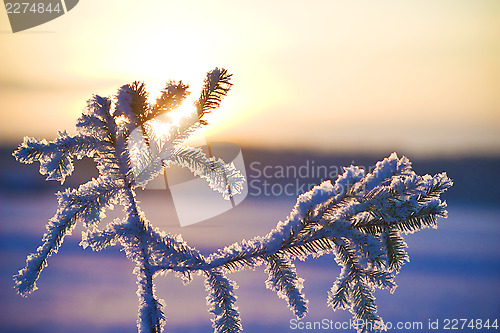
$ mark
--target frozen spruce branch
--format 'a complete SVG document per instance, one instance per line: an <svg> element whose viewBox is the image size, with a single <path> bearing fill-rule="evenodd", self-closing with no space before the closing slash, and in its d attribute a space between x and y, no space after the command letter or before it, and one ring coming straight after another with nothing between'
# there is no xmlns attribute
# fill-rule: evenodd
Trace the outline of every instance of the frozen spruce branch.
<svg viewBox="0 0 500 333"><path fill-rule="evenodd" d="M200 98L195 103L193 113L175 122L172 114L188 94L188 86L180 82L169 81L154 105L147 102L147 94L143 83L137 82L121 87L114 99L96 96L89 101L87 109L77 122L77 134L73 136L61 131L54 141L26 138L13 155L22 163L40 162L40 172L50 180L63 181L73 172L73 158L91 157L97 162L99 177L76 188L57 193L58 209L49 221L40 246L27 258L25 267L14 276L16 290L24 296L37 289L36 282L51 255L57 252L64 239L79 221L85 227L80 245L97 251L118 244L135 264L139 299L138 332L162 332L166 321L163 310L164 302L156 296L154 280L158 275L172 272L189 282L193 274L204 276L209 310L213 315L212 325L216 333L242 332L242 327L236 302L236 283L228 278L229 273L264 265L267 278L264 285L283 299L297 319L307 314L308 301L303 294L303 279L299 277L293 261L332 254L342 271L328 294L328 304L333 310L344 309L352 313L360 333L384 329L383 321L377 314L374 293L375 289L396 290L395 276L409 259L403 235L430 227L437 228L437 217L447 217L446 205L439 197L453 184L445 174L419 176L412 171L409 159L394 154L377 163L371 174L356 166L349 167L333 182L325 181L300 196L288 217L266 235L235 243L206 256L189 246L180 235L171 235L154 228L139 208L135 193L136 187L143 187L166 167L175 164L188 168L193 174L205 179L210 187L228 199L242 189L244 178L233 165L206 155L200 150L182 144L196 129L207 124L203 115L217 108L231 87L230 74L224 69L217 68L207 74ZM106 210L116 205L123 205L125 217L103 225Z"/></svg>

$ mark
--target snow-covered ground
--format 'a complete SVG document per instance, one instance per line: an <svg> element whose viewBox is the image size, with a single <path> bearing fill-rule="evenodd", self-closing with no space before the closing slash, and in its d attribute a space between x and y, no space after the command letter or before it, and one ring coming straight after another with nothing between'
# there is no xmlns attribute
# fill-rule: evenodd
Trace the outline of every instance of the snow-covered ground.
<svg viewBox="0 0 500 333"><path fill-rule="evenodd" d="M132 273L133 266L117 248L97 253L79 247L80 228L67 238L58 255L50 258L49 263L38 282L39 289L27 298L17 295L13 288L12 274L24 266L25 257L39 245L46 221L53 215L57 204L54 196L50 192L36 195L0 195L0 332L136 332L137 303L135 277ZM404 266L397 278L398 287L393 295L386 291L377 291L378 313L394 328L389 331L428 332L500 331L493 328L472 329L467 327L471 319L500 323L500 208L492 206L469 206L451 203L449 207L449 219L439 221L439 228L421 231L415 234L406 236L411 262ZM229 276L240 286L236 293L245 332L355 332L346 327L351 317L350 312L334 312L326 306L326 296L340 270L330 255L297 263L299 276L305 279L305 293L309 301L309 314L299 323L276 293L266 289L264 282L267 276L261 268L239 272ZM249 197L234 209L204 222L182 228L175 221L168 198L163 191L147 191L139 195L141 206L152 223L170 233L181 233L187 242L207 254L223 246L242 239L265 234L281 219L285 219L294 203L292 198L261 198ZM172 275L156 277L157 295L166 301L167 332L213 332L205 300L206 294L201 277L196 276L189 285L183 285L181 280ZM450 328L463 326L461 319L468 319L464 329L454 330ZM395 329L397 325L406 325L408 329ZM108 216L121 215L119 209ZM453 326L453 319L458 319L458 326ZM438 328L429 330L429 323ZM319 329L306 329L315 325Z"/></svg>

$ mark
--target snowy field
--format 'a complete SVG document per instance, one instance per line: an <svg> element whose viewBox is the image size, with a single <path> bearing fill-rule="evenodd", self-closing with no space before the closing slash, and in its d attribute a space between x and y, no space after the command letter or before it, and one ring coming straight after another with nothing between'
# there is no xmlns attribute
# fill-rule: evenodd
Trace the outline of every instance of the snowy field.
<svg viewBox="0 0 500 333"><path fill-rule="evenodd" d="M50 191L36 194L29 192L8 195L4 192L0 197L0 332L49 332L53 333L66 332L136 332L137 303L135 277L132 273L133 266L117 248L109 249L96 253L78 246L81 229L77 229L72 236L67 237L57 256L50 257L49 263L38 282L39 289L27 298L17 295L13 288L12 275L24 266L25 257L39 245L46 221L54 214L57 202ZM500 207L494 206L463 205L451 202L449 206L449 219L439 221L439 228L422 231L406 237L411 262L405 265L396 279L398 287L392 296L388 291L376 291L379 314L393 327L392 332L500 332L500 328L467 329L470 320L500 324ZM339 311L334 312L326 306L326 295L340 271L330 255L297 263L299 276L305 279L305 293L309 301L309 313L299 324L283 300L278 298L275 292L265 289L266 275L261 268L239 272L228 276L239 284L237 294L244 332L355 332L348 328L351 313ZM258 198L250 196L235 209L201 223L181 228L172 215L171 205L164 191L147 191L139 195L141 206L152 223L170 233L181 233L187 242L207 254L223 246L242 239L265 234L280 220L285 219L294 203L292 198ZM166 301L166 332L212 332L210 318L205 301L206 294L202 278L197 276L187 285L173 275L156 277L157 295ZM468 319L465 329L460 329L463 322L459 319ZM394 329L397 324L406 325L406 329ZM118 209L107 217L120 216ZM306 329L315 325L317 329Z"/></svg>

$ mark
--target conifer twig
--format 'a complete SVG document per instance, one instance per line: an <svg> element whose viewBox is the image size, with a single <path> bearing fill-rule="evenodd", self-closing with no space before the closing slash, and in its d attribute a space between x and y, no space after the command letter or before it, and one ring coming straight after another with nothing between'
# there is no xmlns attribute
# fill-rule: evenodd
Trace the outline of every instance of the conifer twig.
<svg viewBox="0 0 500 333"><path fill-rule="evenodd" d="M158 274L172 272L189 282L194 274L203 275L208 293L207 304L214 317L211 322L215 332L234 333L243 331L236 301L236 283L227 277L234 272L263 265L268 276L265 285L283 299L297 319L307 314L308 301L303 293L303 281L292 260L331 255L342 270L328 294L327 304L334 310L349 310L358 324L357 332L367 332L384 327L382 319L378 316L374 293L376 289L396 290L395 276L409 260L404 235L437 225L437 218L447 216L446 204L439 196L454 184L444 173L433 176L415 174L407 157L399 158L395 153L377 163L372 173L355 166L348 167L334 182L327 180L300 195L289 216L266 235L240 241L205 256L186 243L180 235L171 235L154 228L140 209L135 190L142 187L172 164L180 165L207 182L209 187L229 200L243 190L244 176L232 164L205 154L199 149L184 145L184 141L197 129L207 124L202 116L217 108L232 86L231 76L226 69L216 68L207 74L199 99L195 103L195 111L178 123L171 124L164 133L153 133L149 130L160 115L167 114L179 106L188 94L188 86L180 82L169 81L154 105L149 103L144 83L136 81L119 89L114 101L109 98L94 96L88 102L87 109L78 120L76 136L61 131L54 141L38 140L27 137L13 155L22 163L40 162L40 172L50 180L64 181L73 171L73 158L91 157L96 161L100 176L74 189L57 193L58 209L49 221L40 246L26 258L26 266L14 276L15 287L19 294L25 296L37 289L36 283L50 256L59 250L65 238L80 221L85 229L80 245L98 251L109 246L120 245L129 259L134 262L139 301L138 332L162 332L166 321L163 301L157 297L154 282ZM123 205L125 216L102 226L106 211L115 205Z"/></svg>

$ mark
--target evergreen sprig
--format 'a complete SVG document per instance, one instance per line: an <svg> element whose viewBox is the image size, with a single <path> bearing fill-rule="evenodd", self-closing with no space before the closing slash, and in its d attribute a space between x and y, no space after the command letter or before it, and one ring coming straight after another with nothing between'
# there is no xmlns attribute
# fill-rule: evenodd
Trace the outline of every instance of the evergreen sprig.
<svg viewBox="0 0 500 333"><path fill-rule="evenodd" d="M144 83L138 81L120 88L114 99L94 95L88 102L87 109L78 120L76 136L61 131L54 141L26 138L13 155L22 163L40 162L40 172L50 180L64 181L73 171L73 159L88 156L96 161L100 176L80 186L57 193L59 210L49 221L42 243L26 260L26 266L15 275L15 288L23 297L35 290L37 281L50 256L58 251L65 237L81 222L85 228L80 245L97 250L120 244L126 255L135 265L139 301L138 332L162 332L166 321L163 301L156 296L154 280L158 275L172 272L189 282L194 274L203 275L208 293L207 300L215 333L242 332L242 327L234 292L238 285L227 277L230 273L263 265L268 276L265 286L284 299L294 315L300 318L306 316L308 301L302 292L304 280L299 277L293 260L332 254L341 271L328 294L327 304L334 310L340 309L349 310L358 324L358 332L366 332L384 328L382 319L378 316L374 293L376 289L396 290L395 276L409 259L403 235L430 227L437 228L437 217L446 217L446 203L439 198L453 184L445 174L419 176L412 171L409 159L394 154L377 163L372 173L355 166L348 167L334 182L325 181L299 196L289 216L266 235L238 242L205 256L187 244L180 235L171 235L153 227L139 207L135 194L136 187L143 187L172 163L185 167L195 175L205 179L210 187L228 199L242 190L244 177L234 166L214 157L207 157L201 150L183 145L184 141L197 129L206 124L203 116L218 107L231 87L231 75L224 69L217 68L207 74L200 97L195 103L193 112L178 123L171 123L165 132L153 133L152 129L160 117L167 115L180 105L188 94L188 86L180 82L169 81L154 105L148 102ZM101 227L106 210L118 204L124 207L125 216Z"/></svg>
<svg viewBox="0 0 500 333"><path fill-rule="evenodd" d="M230 81L232 74L229 74L226 69L221 69L217 68L207 73L204 83L200 98L198 100L195 104L200 120L204 114L209 113L214 109L216 109L219 107L222 100L227 94L231 88L232 84Z"/></svg>

